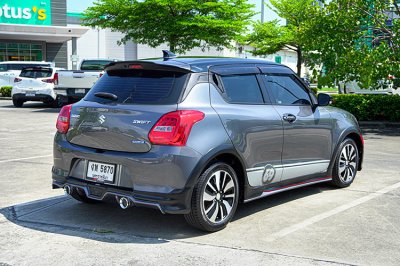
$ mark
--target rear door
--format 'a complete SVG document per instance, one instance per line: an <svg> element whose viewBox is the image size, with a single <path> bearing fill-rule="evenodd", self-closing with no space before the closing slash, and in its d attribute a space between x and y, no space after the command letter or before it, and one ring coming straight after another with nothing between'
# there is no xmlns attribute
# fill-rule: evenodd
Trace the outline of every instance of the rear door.
<svg viewBox="0 0 400 266"><path fill-rule="evenodd" d="M251 187L260 187L279 182L282 174L281 161L283 138L282 122L276 110L270 105L268 105L268 100L262 92L260 86L261 81L259 76L260 70L253 66L239 66L228 66L214 67L210 70L214 76L214 81L218 87L211 85L211 104L218 114L233 144L240 155L245 161L248 180Z"/></svg>
<svg viewBox="0 0 400 266"><path fill-rule="evenodd" d="M320 175L326 172L330 161L332 150L332 126L329 112L322 108L313 106L313 101L312 97L306 88L292 71L284 67L262 67L262 76L265 83L265 87L274 107L278 112L284 128L284 140L282 158L283 169L282 181L288 181L292 182L296 179L305 179Z"/></svg>
<svg viewBox="0 0 400 266"><path fill-rule="evenodd" d="M151 148L148 133L161 116L177 109L177 104L187 77L187 72L183 72L147 69L120 69L116 68L107 72L88 93L83 100L73 106L71 114L71 127L67 134L68 141L74 144L104 150L127 152L148 152ZM100 95L112 95L117 98L111 99Z"/></svg>

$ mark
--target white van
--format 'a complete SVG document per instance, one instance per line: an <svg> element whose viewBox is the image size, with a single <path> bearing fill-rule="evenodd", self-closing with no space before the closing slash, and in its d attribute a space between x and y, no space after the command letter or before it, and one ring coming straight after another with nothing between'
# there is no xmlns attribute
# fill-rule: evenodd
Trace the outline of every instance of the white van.
<svg viewBox="0 0 400 266"><path fill-rule="evenodd" d="M46 67L55 67L54 63L41 61L3 61L5 62L0 62L0 87L7 86L13 86L14 80L14 79L20 75L22 69L28 67L33 67L37 66Z"/></svg>

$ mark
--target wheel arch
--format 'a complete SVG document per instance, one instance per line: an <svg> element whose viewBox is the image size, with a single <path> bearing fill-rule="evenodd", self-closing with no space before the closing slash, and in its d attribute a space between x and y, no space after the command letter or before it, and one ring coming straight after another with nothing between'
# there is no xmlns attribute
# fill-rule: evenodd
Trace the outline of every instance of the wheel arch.
<svg viewBox="0 0 400 266"><path fill-rule="evenodd" d="M333 153L332 154L331 161L328 170L328 172L331 176L334 164L339 152L340 152L339 149L340 145L346 138L350 138L351 139L356 143L359 157L358 171L362 170L362 165L364 150L364 141L361 133L355 130L350 130L342 133L342 134L338 140Z"/></svg>
<svg viewBox="0 0 400 266"><path fill-rule="evenodd" d="M210 152L205 155L192 172L191 177L188 183L191 189L190 198L194 187L199 177L205 169L211 165L216 162L224 162L231 166L235 171L238 178L239 186L239 202L243 202L245 189L247 182L247 178L244 161L242 159L235 150L233 146L229 145L224 145L210 151Z"/></svg>

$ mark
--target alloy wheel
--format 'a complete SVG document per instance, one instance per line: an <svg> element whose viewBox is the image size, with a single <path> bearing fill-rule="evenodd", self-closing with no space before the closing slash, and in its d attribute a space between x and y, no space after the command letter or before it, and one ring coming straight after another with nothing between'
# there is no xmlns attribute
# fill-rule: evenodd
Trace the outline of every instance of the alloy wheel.
<svg viewBox="0 0 400 266"><path fill-rule="evenodd" d="M237 191L235 184L231 175L226 171L222 170L218 170L212 174L208 180L203 192L202 203L203 212L208 220L213 223L221 223L228 217L232 210L234 204Z"/></svg>
<svg viewBox="0 0 400 266"><path fill-rule="evenodd" d="M339 178L340 178L342 182L347 183L351 182L354 178L356 174L357 168L357 161L356 163L357 155L357 151L355 147L351 144L346 144L343 148L340 155L338 169L339 174Z"/></svg>

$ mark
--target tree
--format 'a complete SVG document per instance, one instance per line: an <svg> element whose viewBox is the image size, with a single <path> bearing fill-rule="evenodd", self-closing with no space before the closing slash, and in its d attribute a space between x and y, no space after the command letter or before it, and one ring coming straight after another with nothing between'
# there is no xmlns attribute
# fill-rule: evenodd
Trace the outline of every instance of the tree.
<svg viewBox="0 0 400 266"><path fill-rule="evenodd" d="M251 52L255 55L267 55L275 53L285 48L295 51L297 55L297 74L301 75L302 64L304 61L304 47L307 42L307 36L304 36L302 28L306 26L309 19L312 18L318 7L315 0L270 0L271 5L270 8L282 18L286 20L286 25L280 25L278 20L264 22L266 23L256 22L253 25L253 32L248 35L246 41L257 50Z"/></svg>
<svg viewBox="0 0 400 266"><path fill-rule="evenodd" d="M319 85L331 85L338 82L356 81L364 88L378 88L389 75L400 77L400 32L400 23L398 19L393 21L392 26L388 21L391 11L400 15L399 4L390 5L389 1L375 0L333 0L327 2L323 8L319 9L313 18L307 22L308 27L303 29L304 34L309 37L306 44L308 55L308 65L312 68L315 75L318 79ZM322 64L324 71L319 71Z"/></svg>
<svg viewBox="0 0 400 266"><path fill-rule="evenodd" d="M100 0L84 12L84 24L90 26L96 26L122 32L126 36L121 40L122 44L129 40L139 43L148 45L153 48L165 43L169 44L169 49L174 52L181 53L200 46L203 50L212 47L220 49L224 47L233 48L232 41L237 40L246 30L246 26L251 18L255 14L252 10L253 5L248 4L246 0L216 0L212 1L192 0Z"/></svg>

